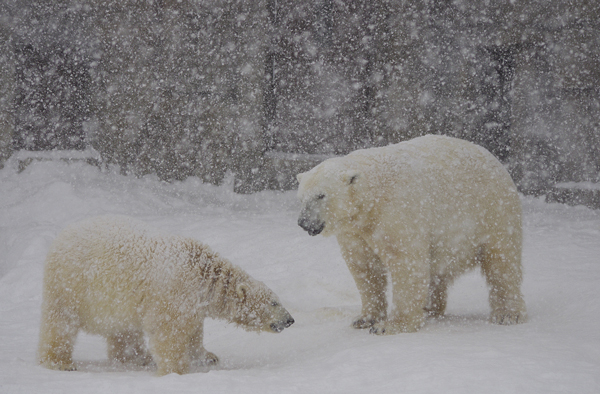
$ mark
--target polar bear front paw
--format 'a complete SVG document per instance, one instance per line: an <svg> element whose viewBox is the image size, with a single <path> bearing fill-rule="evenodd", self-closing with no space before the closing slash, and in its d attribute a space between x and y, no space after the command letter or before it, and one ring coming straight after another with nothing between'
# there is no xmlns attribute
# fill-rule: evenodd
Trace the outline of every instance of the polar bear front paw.
<svg viewBox="0 0 600 394"><path fill-rule="evenodd" d="M64 371L77 371L77 369L74 364L69 364L71 365L62 365L56 368L57 370Z"/></svg>
<svg viewBox="0 0 600 394"><path fill-rule="evenodd" d="M77 369L74 364L75 363L66 363L50 361L46 361L41 363L41 365L49 369L60 371L76 371Z"/></svg>
<svg viewBox="0 0 600 394"><path fill-rule="evenodd" d="M373 327L377 323L382 320L373 318L371 315L361 315L354 319L352 323L352 327L356 329L364 329Z"/></svg>
<svg viewBox="0 0 600 394"><path fill-rule="evenodd" d="M393 325L388 322L381 322L374 325L370 328L370 333L377 335L394 335L400 333L407 332L400 327L395 325Z"/></svg>
<svg viewBox="0 0 600 394"><path fill-rule="evenodd" d="M195 365L204 366L214 366L218 364L219 360L215 354L204 349L201 349L200 351L192 353L192 358L194 361Z"/></svg>
<svg viewBox="0 0 600 394"><path fill-rule="evenodd" d="M413 319L415 320L399 321L394 321L390 320L379 322L373 325L370 329L370 334L383 335L393 335L401 333L409 333L418 331L424 324L424 319Z"/></svg>
<svg viewBox="0 0 600 394"><path fill-rule="evenodd" d="M512 325L517 324L524 323L526 319L526 314L521 312L515 311L500 311L493 313L490 317L490 321L495 324L504 325Z"/></svg>
<svg viewBox="0 0 600 394"><path fill-rule="evenodd" d="M207 351L203 358L199 360L202 365L209 366L214 366L218 364L219 360L217 356L213 353Z"/></svg>

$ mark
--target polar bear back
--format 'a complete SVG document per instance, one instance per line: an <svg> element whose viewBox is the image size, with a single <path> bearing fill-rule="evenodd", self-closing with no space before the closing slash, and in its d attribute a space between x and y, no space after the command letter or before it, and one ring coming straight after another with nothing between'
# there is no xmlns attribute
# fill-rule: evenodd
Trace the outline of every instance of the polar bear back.
<svg viewBox="0 0 600 394"><path fill-rule="evenodd" d="M413 235L417 238L429 240L433 257L432 266L433 271L444 271L454 261L473 262L479 246L495 242L495 238L514 238L514 244L519 245L521 241L521 205L516 188L509 174L499 161L488 151L467 141L441 136L424 136L410 141L381 148L357 151L343 158L348 163L360 163L360 168L365 174L366 186L362 188L362 198L377 203L369 214L369 220L379 222L382 233L391 234L400 231L405 238ZM456 267L456 271L462 271L468 267Z"/></svg>
<svg viewBox="0 0 600 394"><path fill-rule="evenodd" d="M517 212L520 218L520 204L516 188L509 174L498 160L486 150L472 143L449 137L429 135L405 142L380 148L359 150L337 160L335 167L359 168L364 175L366 185L362 190L362 198L377 202L377 206L385 212L392 209L397 215L403 205L412 205L412 209L402 209L401 212L415 214L414 220L420 220L419 228L426 228L431 225L434 231L441 232L444 226L452 223L460 226L463 231L477 223L489 222L495 220L499 214L508 210Z"/></svg>
<svg viewBox="0 0 600 394"><path fill-rule="evenodd" d="M331 160L331 164L339 160L334 166L338 169L342 167L356 167L365 172L371 184L395 188L397 192L404 191L406 186L421 186L411 190L425 197L431 192L458 190L466 188L473 189L479 186L486 186L492 183L503 184L512 191L514 187L512 180L502 165L490 152L479 146L463 140L443 136L429 135L404 142L384 147L358 150L346 156Z"/></svg>
<svg viewBox="0 0 600 394"><path fill-rule="evenodd" d="M116 331L141 327L145 298L154 293L164 293L184 270L183 264L190 258L181 258L182 254L189 253L183 246L186 238L169 235L164 235L130 218L118 216L104 216L84 221L71 226L58 235L47 257L45 291L53 293L44 299L72 304L73 312L77 314L81 328L92 334L106 335L108 330Z"/></svg>

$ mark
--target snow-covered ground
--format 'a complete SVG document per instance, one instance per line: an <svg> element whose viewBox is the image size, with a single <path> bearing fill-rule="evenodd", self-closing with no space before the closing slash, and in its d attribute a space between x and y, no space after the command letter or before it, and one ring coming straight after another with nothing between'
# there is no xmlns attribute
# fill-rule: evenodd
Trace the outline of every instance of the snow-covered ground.
<svg viewBox="0 0 600 394"><path fill-rule="evenodd" d="M498 326L487 323L487 293L483 279L475 272L460 279L452 288L446 318L431 321L418 333L379 337L350 327L350 321L359 311L360 299L334 238L310 237L295 224L299 208L294 193L263 192L247 196L233 194L231 183L220 187L204 185L195 179L169 185L151 177L136 179L76 162L44 161L32 163L19 175L13 162L0 171L0 394L11 393L375 393L600 393L600 211L545 203L537 199L524 198L524 291L530 321L518 326ZM36 364L44 257L53 238L70 222L106 212L131 215L170 232L188 235L203 241L273 289L296 320L296 324L279 334L253 334L221 321L206 321L205 347L219 356L222 364L210 370L198 366L192 374L155 377L152 369L108 363L103 338L80 334L74 355L78 372L58 372L42 368Z"/></svg>

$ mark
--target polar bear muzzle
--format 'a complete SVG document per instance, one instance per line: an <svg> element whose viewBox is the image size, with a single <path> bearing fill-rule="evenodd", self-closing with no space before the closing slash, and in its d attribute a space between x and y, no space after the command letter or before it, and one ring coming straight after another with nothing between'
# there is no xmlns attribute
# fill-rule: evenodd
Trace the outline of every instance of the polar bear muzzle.
<svg viewBox="0 0 600 394"><path fill-rule="evenodd" d="M284 321L276 323L271 323L270 327L273 332L278 333L291 326L295 321L291 315Z"/></svg>
<svg viewBox="0 0 600 394"><path fill-rule="evenodd" d="M312 236L318 235L324 230L325 226L325 222L319 218L318 212L320 211L313 205L317 205L314 202L312 203L309 202L302 210L299 216L298 221L298 225L306 231Z"/></svg>

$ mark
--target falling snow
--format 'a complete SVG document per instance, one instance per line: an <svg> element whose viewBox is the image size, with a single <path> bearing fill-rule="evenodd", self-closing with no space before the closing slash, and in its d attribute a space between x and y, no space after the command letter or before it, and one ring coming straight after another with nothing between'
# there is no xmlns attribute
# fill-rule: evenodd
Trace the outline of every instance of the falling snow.
<svg viewBox="0 0 600 394"><path fill-rule="evenodd" d="M226 392L255 393L317 392L598 393L600 362L600 211L584 207L600 207L600 1L348 0L246 0L34 1L0 0L0 393ZM530 321L510 328L489 324L486 285L477 271L460 279L451 290L446 318L428 320L419 333L376 338L349 325L360 310L360 298L334 239L310 238L295 224L300 207L295 195L296 175L329 158L362 148L383 146L426 134L445 134L478 143L494 154L508 169L519 189L524 208L524 294ZM49 371L36 364L44 259L53 239L69 223L100 214L127 214L167 232L199 239L273 289L297 322L279 335L256 335L219 321L207 321L205 343L222 361L216 368L197 368L191 375L155 378L153 369L109 363L102 338L81 334L75 352L78 373ZM574 208L549 201L583 204Z"/></svg>

